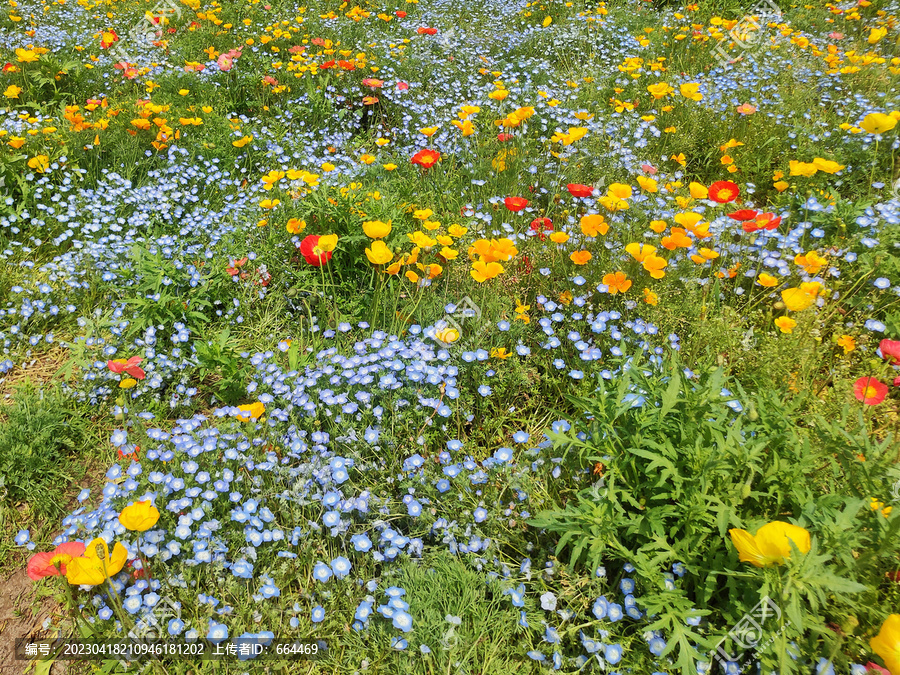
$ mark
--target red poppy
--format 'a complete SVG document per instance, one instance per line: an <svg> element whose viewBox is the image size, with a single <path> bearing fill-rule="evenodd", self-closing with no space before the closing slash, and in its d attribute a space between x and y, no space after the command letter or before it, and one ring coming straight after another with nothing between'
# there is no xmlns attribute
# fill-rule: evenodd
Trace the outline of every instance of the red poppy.
<svg viewBox="0 0 900 675"><path fill-rule="evenodd" d="M407 16L407 12L400 10L399 10L395 12L395 13L398 18L404 18Z"/></svg>
<svg viewBox="0 0 900 675"><path fill-rule="evenodd" d="M889 361L893 365L897 366L900 365L900 341L896 341L887 339L882 339L879 344L879 348L882 354L882 358Z"/></svg>
<svg viewBox="0 0 900 675"><path fill-rule="evenodd" d="M43 552L35 554L29 561L27 565L27 574L33 581L49 576L66 575L66 565L71 559L82 556L85 550L85 545L80 542L67 542L58 546L51 552Z"/></svg>
<svg viewBox="0 0 900 675"><path fill-rule="evenodd" d="M318 249L319 235L309 235L304 238L299 247L301 253L307 263L313 266L318 267L328 263L332 256L332 251L322 251Z"/></svg>
<svg viewBox="0 0 900 675"><path fill-rule="evenodd" d="M877 675L891 675L890 671L877 664L873 662L868 662L866 665L866 673L874 673Z"/></svg>
<svg viewBox="0 0 900 675"><path fill-rule="evenodd" d="M551 219L547 217L540 217L533 220L530 225L530 229L538 234L541 241L545 241L546 237L545 232L553 231L553 227Z"/></svg>
<svg viewBox="0 0 900 675"><path fill-rule="evenodd" d="M426 27L421 27L417 29L417 33L421 35L434 35L438 32L436 28Z"/></svg>
<svg viewBox="0 0 900 675"><path fill-rule="evenodd" d="M758 211L751 209L741 209L728 215L728 217L734 220L741 222L755 220L759 213Z"/></svg>
<svg viewBox="0 0 900 675"><path fill-rule="evenodd" d="M652 175L655 175L658 171L655 167L649 164L642 164L641 167L644 171Z"/></svg>
<svg viewBox="0 0 900 675"><path fill-rule="evenodd" d="M440 160L441 155L438 151L429 149L423 149L416 153L411 159L411 163L416 164L426 169L431 168L436 162Z"/></svg>
<svg viewBox="0 0 900 675"><path fill-rule="evenodd" d="M408 83L400 81L398 81L397 85L397 89L400 91L405 91L409 89L409 87Z"/></svg>
<svg viewBox="0 0 900 675"><path fill-rule="evenodd" d="M592 186L580 184L571 183L567 185L567 189L573 197L580 198L586 198L592 196L594 188Z"/></svg>
<svg viewBox="0 0 900 675"><path fill-rule="evenodd" d="M345 60L338 61L338 66L342 69L348 71L352 71L356 69L356 66L354 62Z"/></svg>
<svg viewBox="0 0 900 675"><path fill-rule="evenodd" d="M248 260L247 256L237 260L231 261L231 264L226 268L226 272L231 276L235 276L240 273L240 269Z"/></svg>
<svg viewBox="0 0 900 675"><path fill-rule="evenodd" d="M319 67L319 69L329 69L335 66L335 60L329 60L329 61L322 63Z"/></svg>
<svg viewBox="0 0 900 675"><path fill-rule="evenodd" d="M143 359L138 356L134 356L126 360L124 359L108 360L107 365L110 371L117 374L125 373L134 378L140 380L145 378L145 372L138 365Z"/></svg>
<svg viewBox="0 0 900 675"><path fill-rule="evenodd" d="M882 402L887 395L888 389L886 385L871 377L862 377L857 380L854 386L854 394L857 399L868 405L876 405Z"/></svg>
<svg viewBox="0 0 900 675"><path fill-rule="evenodd" d="M516 214L526 208L528 204L528 200L522 197L508 197L504 199L505 207Z"/></svg>
<svg viewBox="0 0 900 675"><path fill-rule="evenodd" d="M316 46L324 46L325 42L324 38L318 37L314 37L316 38L312 38L311 43Z"/></svg>
<svg viewBox="0 0 900 675"><path fill-rule="evenodd" d="M716 181L710 186L708 191L709 199L718 203L729 203L735 200L739 194L739 188L735 183L728 181Z"/></svg>
<svg viewBox="0 0 900 675"><path fill-rule="evenodd" d="M513 139L514 135L510 133L499 133L497 136L498 141L501 142L505 142Z"/></svg>

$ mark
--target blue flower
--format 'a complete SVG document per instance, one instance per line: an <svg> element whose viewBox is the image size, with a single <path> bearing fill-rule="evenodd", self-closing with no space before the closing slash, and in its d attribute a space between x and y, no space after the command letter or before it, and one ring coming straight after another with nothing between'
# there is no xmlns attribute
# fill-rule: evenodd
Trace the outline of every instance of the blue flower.
<svg viewBox="0 0 900 675"><path fill-rule="evenodd" d="M372 547L372 543L367 534L364 533L351 536L350 540L356 551L362 552L366 552Z"/></svg>
<svg viewBox="0 0 900 675"><path fill-rule="evenodd" d="M351 563L347 558L340 556L332 560L331 565L334 575L338 579L342 579L348 575L352 567Z"/></svg>
<svg viewBox="0 0 900 675"><path fill-rule="evenodd" d="M319 623L323 621L325 617L325 609L321 606L317 606L312 609L311 614L311 621L314 623Z"/></svg>
<svg viewBox="0 0 900 675"><path fill-rule="evenodd" d="M606 645L604 649L604 656L607 662L614 665L618 663L622 658L623 650L620 644L616 643L611 645Z"/></svg>
<svg viewBox="0 0 900 675"><path fill-rule="evenodd" d="M168 621L167 628L168 632L170 636L175 636L180 634L184 629L185 625L183 621L179 618L174 618Z"/></svg>
<svg viewBox="0 0 900 675"><path fill-rule="evenodd" d="M409 632L412 628L413 619L406 611L395 611L392 617L392 625L396 628L405 632Z"/></svg>
<svg viewBox="0 0 900 675"><path fill-rule="evenodd" d="M25 546L30 539L30 532L26 529L22 529L24 530L19 530L14 539L15 544L19 546Z"/></svg>
<svg viewBox="0 0 900 675"><path fill-rule="evenodd" d="M314 567L313 574L313 578L321 582L327 582L332 577L333 571L328 565L318 560Z"/></svg>
<svg viewBox="0 0 900 675"><path fill-rule="evenodd" d="M227 627L223 624L218 624L212 621L210 621L209 631L207 635L207 639L214 644L217 644L227 639L229 635Z"/></svg>
<svg viewBox="0 0 900 675"><path fill-rule="evenodd" d="M531 659L537 661L541 662L546 659L545 655L535 650L531 650L526 653Z"/></svg>
<svg viewBox="0 0 900 675"><path fill-rule="evenodd" d="M523 430L520 430L513 434L513 439L516 443L523 444L528 442L530 438L529 434Z"/></svg>

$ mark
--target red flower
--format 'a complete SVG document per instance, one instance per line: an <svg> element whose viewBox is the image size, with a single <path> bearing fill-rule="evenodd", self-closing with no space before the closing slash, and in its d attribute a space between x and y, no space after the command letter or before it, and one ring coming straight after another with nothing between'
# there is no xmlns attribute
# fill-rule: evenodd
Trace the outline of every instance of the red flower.
<svg viewBox="0 0 900 675"><path fill-rule="evenodd" d="M854 386L854 394L857 399L868 405L877 405L883 401L888 391L888 389L886 385L871 377L862 377L857 380Z"/></svg>
<svg viewBox="0 0 900 675"><path fill-rule="evenodd" d="M407 16L407 12L400 10L399 10L395 12L395 13L398 18L404 18Z"/></svg>
<svg viewBox="0 0 900 675"><path fill-rule="evenodd" d="M739 196L739 188L735 183L728 181L716 181L708 189L709 199L715 202L725 204L733 201Z"/></svg>
<svg viewBox="0 0 900 675"><path fill-rule="evenodd" d="M230 265L226 268L226 272L231 276L235 276L240 273L240 269L248 260L247 256L240 259L232 261Z"/></svg>
<svg viewBox="0 0 900 675"><path fill-rule="evenodd" d="M567 189L573 197L580 198L586 198L592 196L594 188L592 186L580 184L571 183L567 185Z"/></svg>
<svg viewBox="0 0 900 675"><path fill-rule="evenodd" d="M429 149L423 149L416 153L411 159L411 163L416 164L426 169L432 167L441 158L441 154L437 151Z"/></svg>
<svg viewBox="0 0 900 675"><path fill-rule="evenodd" d="M866 673L874 673L877 675L891 675L890 671L877 664L873 662L868 662L866 665Z"/></svg>
<svg viewBox="0 0 900 675"><path fill-rule="evenodd" d="M551 219L547 217L540 217L533 220L530 225L530 229L538 234L541 241L545 241L546 237L545 232L553 231L553 227Z"/></svg>
<svg viewBox="0 0 900 675"><path fill-rule="evenodd" d="M27 567L27 574L33 581L49 576L66 575L66 565L72 558L81 557L85 550L85 545L80 542L67 542L58 546L51 552L43 552L35 554L29 561Z"/></svg>
<svg viewBox="0 0 900 675"><path fill-rule="evenodd" d="M882 358L889 361L892 365L896 366L900 365L900 341L884 339L879 342L879 348L882 354Z"/></svg>
<svg viewBox="0 0 900 675"><path fill-rule="evenodd" d="M500 142L505 142L513 139L514 135L510 133L499 133L497 136L497 140Z"/></svg>
<svg viewBox="0 0 900 675"><path fill-rule="evenodd" d="M332 256L332 251L322 251L317 249L320 235L309 235L304 238L299 247L301 253L307 263L313 266L318 267L328 263Z"/></svg>
<svg viewBox="0 0 900 675"><path fill-rule="evenodd" d="M434 35L438 32L436 28L425 27L421 27L417 29L417 33L421 35Z"/></svg>
<svg viewBox="0 0 900 675"><path fill-rule="evenodd" d="M118 459L130 459L134 461L138 461L139 459L140 446L135 445L133 451L129 452L124 452L120 447L117 451ZM127 447L127 445L123 447Z"/></svg>
<svg viewBox="0 0 900 675"><path fill-rule="evenodd" d="M516 214L526 208L528 204L528 200L521 197L507 197L504 201L505 207Z"/></svg>
<svg viewBox="0 0 900 675"><path fill-rule="evenodd" d="M755 220L759 213L758 211L751 209L741 209L728 215L728 217L734 220L741 222Z"/></svg>
<svg viewBox="0 0 900 675"><path fill-rule="evenodd" d="M126 360L124 359L108 360L107 365L110 371L117 374L125 373L135 379L145 379L145 371L137 366L143 359L138 356L134 356Z"/></svg>
<svg viewBox="0 0 900 675"><path fill-rule="evenodd" d="M319 67L319 69L329 69L335 66L335 60L329 60L329 61L322 63Z"/></svg>

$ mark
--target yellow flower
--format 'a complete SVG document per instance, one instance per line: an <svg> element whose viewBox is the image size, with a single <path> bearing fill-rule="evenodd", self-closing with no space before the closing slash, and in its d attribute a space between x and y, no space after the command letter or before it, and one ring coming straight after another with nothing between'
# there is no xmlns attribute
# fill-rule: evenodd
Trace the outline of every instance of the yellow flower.
<svg viewBox="0 0 900 675"><path fill-rule="evenodd" d="M820 171L830 174L834 174L847 167L836 162L817 157L813 159L813 164Z"/></svg>
<svg viewBox="0 0 900 675"><path fill-rule="evenodd" d="M869 35L867 39L868 44L872 45L876 44L884 38L887 34L887 27L879 27L877 28L872 28Z"/></svg>
<svg viewBox="0 0 900 675"><path fill-rule="evenodd" d="M331 234L329 235L325 235L320 237L317 244L317 248L324 252L334 251L338 242L338 234Z"/></svg>
<svg viewBox="0 0 900 675"><path fill-rule="evenodd" d="M159 510L148 500L136 502L126 507L122 511L119 516L119 521L127 530L143 532L151 528L158 522L160 515Z"/></svg>
<svg viewBox="0 0 900 675"><path fill-rule="evenodd" d="M365 253L369 261L373 264L378 265L382 265L392 260L393 258L393 254L383 241L379 239L373 242L370 248L365 248Z"/></svg>
<svg viewBox="0 0 900 675"><path fill-rule="evenodd" d="M439 255L448 261L455 259L459 255L459 251L446 246L441 249Z"/></svg>
<svg viewBox="0 0 900 675"><path fill-rule="evenodd" d="M252 419L257 419L261 417L265 411L265 407L263 403L259 401L255 402L256 403L238 406L238 410L239 410L247 415L237 415L237 419L242 422L248 422Z"/></svg>
<svg viewBox="0 0 900 675"><path fill-rule="evenodd" d="M807 163L794 160L790 160L789 164L790 168L790 176L796 176L811 177L819 170L815 163Z"/></svg>
<svg viewBox="0 0 900 675"><path fill-rule="evenodd" d="M30 50L21 48L17 48L15 51L17 58L17 62L24 63L33 62L38 60L39 56L34 50Z"/></svg>
<svg viewBox="0 0 900 675"><path fill-rule="evenodd" d="M656 180L643 176L637 176L637 181L641 188L647 192L652 193L656 193L658 190L658 184Z"/></svg>
<svg viewBox="0 0 900 675"><path fill-rule="evenodd" d="M130 378L125 378L120 381L118 387L124 389L128 389L132 388L137 384L137 380Z"/></svg>
<svg viewBox="0 0 900 675"><path fill-rule="evenodd" d="M392 171L396 169L398 165L391 163L386 163L388 164L383 164L383 168L388 171Z"/></svg>
<svg viewBox="0 0 900 675"><path fill-rule="evenodd" d="M448 233L453 237L459 238L463 236L468 232L468 228L461 226L457 224L451 224L448 229Z"/></svg>
<svg viewBox="0 0 900 675"><path fill-rule="evenodd" d="M884 662L890 673L900 673L900 614L891 614L885 621L881 627L878 635L871 639L869 643L871 648Z"/></svg>
<svg viewBox="0 0 900 675"><path fill-rule="evenodd" d="M569 240L569 236L566 232L554 231L548 236L554 243L561 244L566 242Z"/></svg>
<svg viewBox="0 0 900 675"><path fill-rule="evenodd" d="M773 276L766 273L760 273L757 279L757 283L764 287L770 288L778 285L779 282L777 278Z"/></svg>
<svg viewBox="0 0 900 675"><path fill-rule="evenodd" d="M240 139L232 142L232 145L237 148L242 148L246 145L253 140L253 136L245 136Z"/></svg>
<svg viewBox="0 0 900 675"><path fill-rule="evenodd" d="M362 226L366 236L372 239L381 239L389 235L392 229L390 221L386 223L381 221L375 220L377 221L365 221Z"/></svg>
<svg viewBox="0 0 900 675"><path fill-rule="evenodd" d="M259 202L259 206L264 209L270 210L276 208L280 204L280 200L276 199L272 200L273 199L265 199Z"/></svg>
<svg viewBox="0 0 900 675"><path fill-rule="evenodd" d="M790 334L793 332L793 328L797 326L797 322L793 319L789 317L783 316L778 318L774 322L775 324L782 333L786 334Z"/></svg>
<svg viewBox="0 0 900 675"><path fill-rule="evenodd" d="M15 85L9 85L4 92L4 96L9 99L17 99L22 91L22 89Z"/></svg>
<svg viewBox="0 0 900 675"><path fill-rule="evenodd" d="M294 218L290 218L286 225L287 231L292 234L299 234L304 230L306 226L306 221Z"/></svg>
<svg viewBox="0 0 900 675"><path fill-rule="evenodd" d="M459 340L460 334L456 328L448 327L436 332L435 337L440 341L449 344L451 344Z"/></svg>
<svg viewBox="0 0 900 675"><path fill-rule="evenodd" d="M609 231L609 226L606 222L604 216L597 214L589 214L582 217L580 221L580 226L581 230L584 235L592 238L600 235L604 235Z"/></svg>
<svg viewBox="0 0 900 675"><path fill-rule="evenodd" d="M691 182L689 185L689 191L691 196L695 199L706 199L708 196L708 188L697 182Z"/></svg>
<svg viewBox="0 0 900 675"><path fill-rule="evenodd" d="M127 549L120 543L116 542L111 556L106 541L101 538L96 538L88 544L82 557L74 558L67 564L66 578L71 585L98 585L104 582L107 578L118 574L124 566L128 555Z"/></svg>
<svg viewBox="0 0 900 675"><path fill-rule="evenodd" d="M870 134L880 134L891 130L897 125L897 119L891 116L880 113L869 113L863 120L860 127Z"/></svg>
<svg viewBox="0 0 900 675"><path fill-rule="evenodd" d="M655 307L658 303L658 295L654 292L648 288L643 288L644 296L644 302Z"/></svg>
<svg viewBox="0 0 900 675"><path fill-rule="evenodd" d="M679 91L682 96L691 100L698 101L702 100L703 96L699 91L700 83L687 83L680 85Z"/></svg>
<svg viewBox="0 0 900 675"><path fill-rule="evenodd" d="M490 357L493 358L504 359L508 358L512 354L507 352L506 348L495 348L490 349Z"/></svg>
<svg viewBox="0 0 900 675"><path fill-rule="evenodd" d="M496 277L505 270L498 262L486 262L479 260L474 263L470 271L471 275L476 282L481 283Z"/></svg>
<svg viewBox="0 0 900 675"><path fill-rule="evenodd" d="M783 564L791 556L791 548L789 542L793 542L797 549L804 554L811 549L811 541L809 532L802 527L784 522L776 521L762 526L755 535L751 535L744 529L733 529L729 530L732 541L739 553L740 562L748 562L757 567L764 567Z"/></svg>
<svg viewBox="0 0 900 675"><path fill-rule="evenodd" d="M842 335L837 341L837 345L843 348L845 355L851 352L856 348L856 344L855 340L852 336L848 335Z"/></svg>
<svg viewBox="0 0 900 675"><path fill-rule="evenodd" d="M416 231L411 234L406 235L415 246L426 249L429 249L433 247L437 244L436 240L430 237L423 232L420 231Z"/></svg>
<svg viewBox="0 0 900 675"><path fill-rule="evenodd" d="M819 255L814 251L801 255L795 256L794 263L804 268L805 272L810 275L816 275L827 262L825 258Z"/></svg>
<svg viewBox="0 0 900 675"><path fill-rule="evenodd" d="M800 288L788 288L781 292L782 299L786 307L791 311L802 311L810 307L815 301L817 293L809 293Z"/></svg>

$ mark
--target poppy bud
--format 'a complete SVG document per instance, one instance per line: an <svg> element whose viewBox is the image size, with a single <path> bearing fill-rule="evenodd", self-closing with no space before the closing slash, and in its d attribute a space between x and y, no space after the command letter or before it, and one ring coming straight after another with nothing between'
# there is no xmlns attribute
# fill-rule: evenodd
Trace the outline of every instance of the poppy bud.
<svg viewBox="0 0 900 675"><path fill-rule="evenodd" d="M774 303L774 308L778 310L781 310L785 308L784 302L780 301L776 301L778 302Z"/></svg>

